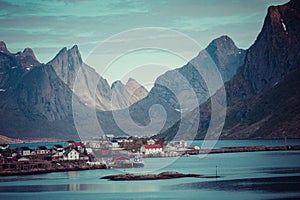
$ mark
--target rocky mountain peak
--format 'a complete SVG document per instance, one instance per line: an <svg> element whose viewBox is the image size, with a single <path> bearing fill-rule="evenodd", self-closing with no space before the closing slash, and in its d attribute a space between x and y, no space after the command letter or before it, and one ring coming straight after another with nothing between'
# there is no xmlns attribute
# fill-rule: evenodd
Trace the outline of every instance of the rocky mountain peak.
<svg viewBox="0 0 300 200"><path fill-rule="evenodd" d="M79 49L77 45L74 45L70 50L69 48L68 53L70 57L77 58L82 64L82 60L81 55Z"/></svg>
<svg viewBox="0 0 300 200"><path fill-rule="evenodd" d="M82 60L80 52L77 45L74 45L71 49L67 49L67 47L62 48L59 52L55 57L54 59L49 62L50 63L56 60L59 60L64 59L69 62L73 62L72 61L76 63L77 62L81 64L82 64Z"/></svg>
<svg viewBox="0 0 300 200"><path fill-rule="evenodd" d="M244 62L246 51L237 47L234 42L229 36L225 35L215 39L209 44L205 50L209 54L219 70L221 74L223 79L225 82L231 79L236 72L239 66L241 66Z"/></svg>
<svg viewBox="0 0 300 200"><path fill-rule="evenodd" d="M74 45L70 50L71 51L78 52L79 54L79 50L78 45Z"/></svg>
<svg viewBox="0 0 300 200"><path fill-rule="evenodd" d="M112 93L114 97L113 100L113 104L114 104L116 108L121 109L126 108L136 102L144 98L148 95L148 91L139 83L134 79L130 77L125 85L120 81L118 80L113 83L111 87Z"/></svg>
<svg viewBox="0 0 300 200"><path fill-rule="evenodd" d="M136 83L138 82L134 79L130 77L127 82L126 84L132 82L136 82Z"/></svg>
<svg viewBox="0 0 300 200"><path fill-rule="evenodd" d="M23 57L29 56L36 60L37 60L36 55L35 57L34 51L30 48L25 48L23 51L22 55L25 56Z"/></svg>
<svg viewBox="0 0 300 200"><path fill-rule="evenodd" d="M65 47L61 49L54 59L51 60L48 64L53 66L54 69L58 76L68 85L72 88L77 73L79 69L83 66L83 62L77 44L70 49L69 50Z"/></svg>
<svg viewBox="0 0 300 200"><path fill-rule="evenodd" d="M226 52L228 54L238 53L240 51L233 41L229 36L225 35L223 36L222 36L213 40L208 46L206 49L210 54L214 54L218 52Z"/></svg>
<svg viewBox="0 0 300 200"><path fill-rule="evenodd" d="M67 47L63 47L56 56L61 56L67 53L68 49L67 51Z"/></svg>
<svg viewBox="0 0 300 200"><path fill-rule="evenodd" d="M117 88L124 87L124 85L120 80L116 80L118 81L113 82L111 86L111 89L116 89Z"/></svg>
<svg viewBox="0 0 300 200"><path fill-rule="evenodd" d="M138 90L140 94L140 95L144 96L144 95L146 96L148 92L147 89L144 88L139 82L132 78L129 78L125 85L127 89L128 90L132 93L138 92L135 90Z"/></svg>
<svg viewBox="0 0 300 200"><path fill-rule="evenodd" d="M4 41L0 41L0 52L8 52L6 45Z"/></svg>
<svg viewBox="0 0 300 200"><path fill-rule="evenodd" d="M299 54L300 50L300 25L299 27L300 16L299 1L290 1L290 2L281 6L273 6L269 7L267 16L266 16L263 27L254 44L249 49L246 56L244 69L243 70L243 74L250 82L251 88L255 94L267 89L277 82L281 80L291 71L300 66Z"/></svg>
<svg viewBox="0 0 300 200"><path fill-rule="evenodd" d="M20 51L14 54L15 53L10 53L7 49L3 51L6 51L6 55L7 54L13 57L18 61L19 65L20 65L24 68L23 69L27 70L27 71L32 69L33 67L40 66L41 64L36 57L33 50L29 48L25 48L22 53L21 51Z"/></svg>
<svg viewBox="0 0 300 200"><path fill-rule="evenodd" d="M128 87L137 88L141 87L140 83L138 83L135 79L131 78L130 77L126 83L127 88Z"/></svg>

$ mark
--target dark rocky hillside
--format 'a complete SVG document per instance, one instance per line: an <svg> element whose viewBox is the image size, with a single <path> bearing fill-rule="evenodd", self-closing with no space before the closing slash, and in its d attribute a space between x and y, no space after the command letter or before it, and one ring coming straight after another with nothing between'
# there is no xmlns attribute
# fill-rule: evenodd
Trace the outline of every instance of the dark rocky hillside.
<svg viewBox="0 0 300 200"><path fill-rule="evenodd" d="M56 137L65 138L76 138L78 137L74 126L72 122L72 92L67 85L64 84L56 74L52 67L47 65L41 64L36 60L32 50L26 49L21 53L11 54L6 48L4 42L1 42L0 63L1 76L0 77L0 130L1 134L16 138Z"/></svg>
<svg viewBox="0 0 300 200"><path fill-rule="evenodd" d="M247 50L245 62L238 70L237 74L230 81L225 84L227 95L227 113L224 127L221 138L231 139L252 138L286 138L284 137L296 138L300 137L300 120L299 116L300 110L299 85L300 53L300 1L293 0L288 3L281 6L271 6L268 11L263 27L254 44ZM201 116L197 138L204 138L210 121L210 99L200 106ZM162 135L171 139L178 128L179 122L174 126ZM214 138L213 134L209 137ZM193 115L192 111L189 115Z"/></svg>

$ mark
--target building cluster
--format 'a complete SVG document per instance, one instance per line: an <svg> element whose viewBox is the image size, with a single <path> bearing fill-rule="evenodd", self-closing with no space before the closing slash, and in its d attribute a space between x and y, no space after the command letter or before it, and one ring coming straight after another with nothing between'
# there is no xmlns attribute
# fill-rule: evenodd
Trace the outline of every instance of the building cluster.
<svg viewBox="0 0 300 200"><path fill-rule="evenodd" d="M45 146L38 146L34 149L28 147L30 146L23 146L12 149L6 144L0 144L0 163L20 161L26 162L27 161L43 160L50 161L85 161L91 163L95 162L94 155L99 158L103 158L115 157L115 155L126 155L130 157L133 157L137 155L141 155L144 157L168 157L179 156L189 154L195 154L199 153L199 147L188 146L187 141L180 141L165 143L163 139L141 138L129 136L131 137L123 136L125 137L104 136L106 137L96 138L87 142L68 141L63 144L65 145L59 144L53 145L50 149Z"/></svg>
<svg viewBox="0 0 300 200"><path fill-rule="evenodd" d="M110 155L119 154L136 154L143 155L143 157L160 156L160 157L177 156L190 153L191 154L197 154L199 151L199 147L194 147L188 146L187 142L183 140L169 143L165 143L163 139L141 138L129 136L120 137L108 136L104 137L97 138L85 144L94 150L93 151L97 154L112 154Z"/></svg>
<svg viewBox="0 0 300 200"><path fill-rule="evenodd" d="M93 158L92 153L91 155L92 150L86 147L83 143L75 141L68 141L63 145L57 144L50 148L48 148L45 146L39 146L34 149L30 148L27 146L23 146L11 149L8 144L0 144L0 162L2 163L18 161L23 161L21 162L30 161L40 160L55 161L91 161Z"/></svg>

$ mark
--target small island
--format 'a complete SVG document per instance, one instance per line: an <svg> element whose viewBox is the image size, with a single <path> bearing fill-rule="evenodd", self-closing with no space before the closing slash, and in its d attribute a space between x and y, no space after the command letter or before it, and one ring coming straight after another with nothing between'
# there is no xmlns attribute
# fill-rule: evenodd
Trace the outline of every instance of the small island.
<svg viewBox="0 0 300 200"><path fill-rule="evenodd" d="M148 180L162 180L166 179L185 178L220 178L220 176L208 176L197 174L185 174L174 171L168 171L157 174L124 174L112 175L101 177L101 179L107 179L113 181L129 181Z"/></svg>

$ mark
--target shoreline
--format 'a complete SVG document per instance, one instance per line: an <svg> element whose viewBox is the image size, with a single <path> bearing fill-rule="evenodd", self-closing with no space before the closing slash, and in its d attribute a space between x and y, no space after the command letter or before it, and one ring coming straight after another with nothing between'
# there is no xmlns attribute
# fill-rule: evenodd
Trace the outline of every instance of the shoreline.
<svg viewBox="0 0 300 200"><path fill-rule="evenodd" d="M180 151L181 155L180 156L198 155L209 154L214 154L233 153L239 153L254 152L273 151L287 151L300 150L300 145L288 145L286 146L237 146L227 147L223 147L216 149L208 149L192 150L188 150ZM167 157L175 157L177 156L173 156L153 155L143 155L143 158L148 158Z"/></svg>
<svg viewBox="0 0 300 200"><path fill-rule="evenodd" d="M104 164L92 166L85 164L78 165L80 164L75 162L73 163L63 162L58 166L51 162L42 161L40 162L20 162L4 163L0 164L0 177L9 176L14 176L33 175L44 174L58 172L79 171L88 170L105 169L109 169L110 166ZM290 146L253 146L231 147L225 147L217 149L201 149L197 152L182 152L183 154L179 156L190 155L212 154L233 153L258 152L269 151L295 151L300 150L300 145L294 145ZM146 158L158 158L164 156L143 156ZM43 167L37 167L40 163ZM16 168L10 168L14 166Z"/></svg>
<svg viewBox="0 0 300 200"><path fill-rule="evenodd" d="M108 169L106 168L98 167L95 167L91 168L83 168L77 169L79 168L60 169L43 169L31 171L14 171L0 172L0 177L15 176L20 176L35 175L46 174L50 173L63 172L82 171L91 170L104 169Z"/></svg>

